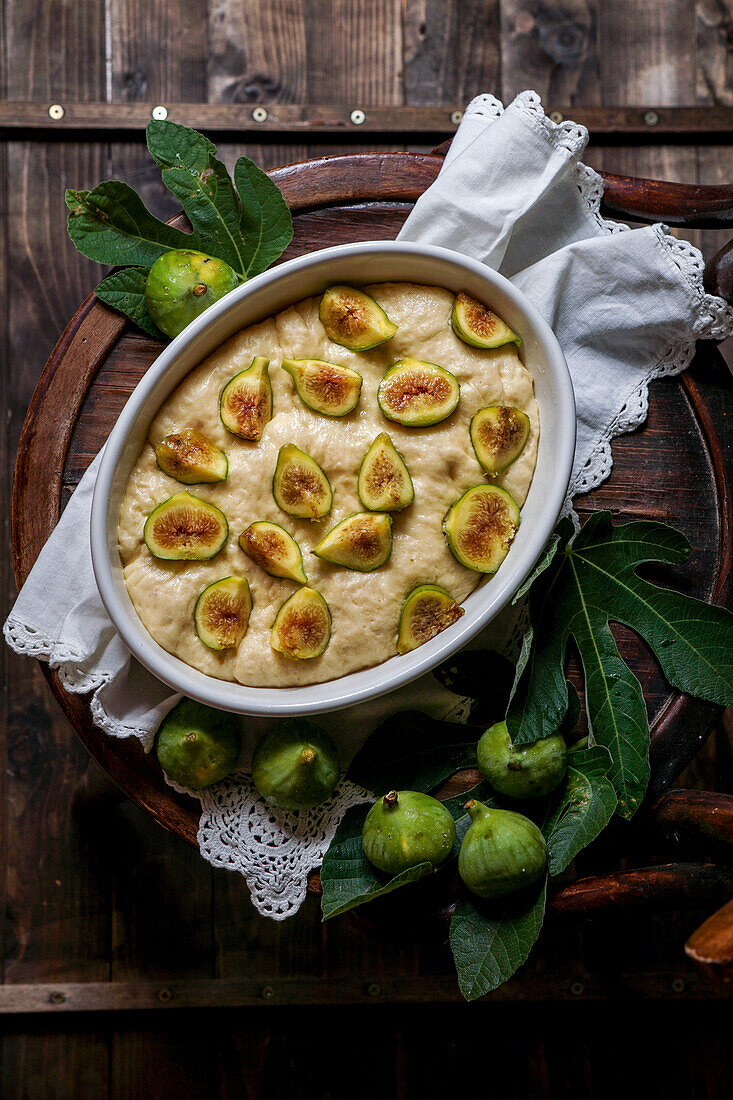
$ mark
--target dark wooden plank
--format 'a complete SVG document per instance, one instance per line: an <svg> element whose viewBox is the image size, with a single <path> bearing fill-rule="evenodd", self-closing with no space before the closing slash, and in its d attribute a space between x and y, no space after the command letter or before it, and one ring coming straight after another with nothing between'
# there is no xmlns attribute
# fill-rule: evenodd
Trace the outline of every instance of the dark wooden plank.
<svg viewBox="0 0 733 1100"><path fill-rule="evenodd" d="M598 8L604 5L593 0L570 0L564 3L546 3L541 0L511 0L501 4L502 94L505 102L509 102L518 93L528 88L538 91L549 110L557 110L567 118L567 106L572 107L574 119L588 106L600 103L600 59L598 55ZM591 110L586 117L597 133L600 113ZM638 116L628 115L626 120L647 125Z"/></svg>
<svg viewBox="0 0 733 1100"><path fill-rule="evenodd" d="M404 7L403 49L404 55L404 90L405 102L412 105L436 104L442 106L454 103L457 111L474 96L486 92L500 95L500 6L497 0L406 0Z"/></svg>

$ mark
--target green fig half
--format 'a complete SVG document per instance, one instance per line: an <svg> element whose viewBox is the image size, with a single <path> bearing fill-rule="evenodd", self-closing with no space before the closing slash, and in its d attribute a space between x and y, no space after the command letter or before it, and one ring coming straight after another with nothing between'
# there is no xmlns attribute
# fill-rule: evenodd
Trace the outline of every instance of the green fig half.
<svg viewBox="0 0 733 1100"><path fill-rule="evenodd" d="M444 518L443 529L450 549L456 559L467 568L480 573L494 573L506 556L520 524L520 511L515 501L507 491L495 485L479 485L471 488L456 501Z"/></svg>
<svg viewBox="0 0 733 1100"><path fill-rule="evenodd" d="M484 349L492 349L512 342L519 345L522 341L499 316L475 299L460 291L455 297L451 317L451 323L453 330L460 340L473 347Z"/></svg>
<svg viewBox="0 0 733 1100"><path fill-rule="evenodd" d="M455 376L438 365L407 357L396 363L387 371L379 385L377 399L383 415L388 419L410 427L426 427L441 422L451 415L458 404L460 393L459 383Z"/></svg>
<svg viewBox="0 0 733 1100"><path fill-rule="evenodd" d="M479 769L495 790L509 798L526 799L543 797L555 789L564 778L567 768L567 749L564 739L559 735L553 735L529 744L514 746L511 741L506 722L500 721L486 730L478 743L477 754Z"/></svg>
<svg viewBox="0 0 733 1100"><path fill-rule="evenodd" d="M359 572L371 572L383 565L389 558L392 550L391 517L383 513L360 512L350 515L335 525L319 542L312 551L315 555L331 563Z"/></svg>
<svg viewBox="0 0 733 1100"><path fill-rule="evenodd" d="M504 406L490 406L478 410L470 421L470 436L474 451L480 464L490 476L495 477L504 472L521 454L529 438L531 427L529 418L526 413L516 408Z"/></svg>
<svg viewBox="0 0 733 1100"><path fill-rule="evenodd" d="M238 721L234 715L205 706L185 697L170 710L163 720L157 732L155 744L156 754L163 770L172 781L184 787L196 790L208 787L224 778L234 769L241 749L241 735Z"/></svg>
<svg viewBox="0 0 733 1100"><path fill-rule="evenodd" d="M255 749L252 762L252 780L259 794L270 804L282 809L295 811L318 806L331 797L340 777L338 753L332 740L324 730L304 720L296 719L281 724L264 734Z"/></svg>
<svg viewBox="0 0 733 1100"><path fill-rule="evenodd" d="M203 644L212 649L219 651L238 647L246 633L252 606L252 599L249 584L246 578L230 576L214 582L206 587L199 596L194 611L194 622L197 635Z"/></svg>
<svg viewBox="0 0 733 1100"><path fill-rule="evenodd" d="M275 577L294 581L300 584L307 584L307 578L304 571L302 553L295 539L279 525L268 521L255 521L239 536L239 544L244 553L267 573Z"/></svg>
<svg viewBox="0 0 733 1100"><path fill-rule="evenodd" d="M390 791L376 802L369 810L362 829L362 845L365 856L377 869L393 876L426 861L437 868L449 857L456 839L455 823L449 811L440 801L424 793L409 791Z"/></svg>
<svg viewBox="0 0 733 1100"><path fill-rule="evenodd" d="M228 522L223 512L214 505L204 501L187 491L182 491L165 500L150 513L144 527L144 540L151 553L158 558L168 560L207 560L213 558L225 545L228 535Z"/></svg>
<svg viewBox="0 0 733 1100"><path fill-rule="evenodd" d="M397 450L388 434L382 432L375 439L366 453L360 467L357 486L359 498L364 507L372 511L387 512L400 511L409 506L414 500L414 486L407 466L402 456Z"/></svg>
<svg viewBox="0 0 733 1100"><path fill-rule="evenodd" d="M313 520L322 518L330 512L333 500L333 494L328 478L318 463L309 455L293 444L287 444L280 448L273 480L273 495L276 503L282 510L293 517Z"/></svg>
<svg viewBox="0 0 733 1100"><path fill-rule="evenodd" d="M546 843L538 827L528 818L512 811L489 808L480 802L471 800L465 805L472 820L463 840L459 854L458 869L461 879L471 892L482 898L493 898L507 895L523 889L538 880L544 872L547 859Z"/></svg>
<svg viewBox="0 0 733 1100"><path fill-rule="evenodd" d="M327 289L322 296L319 309L319 316L329 338L334 342L348 349L358 351L368 350L382 344L393 337L398 328L374 299L361 290L343 285L337 285Z"/></svg>
<svg viewBox="0 0 733 1100"><path fill-rule="evenodd" d="M272 416L272 390L269 374L269 359L262 356L255 356L248 368L234 376L222 389L219 401L219 411L221 420L225 428L233 434L247 440L258 441Z"/></svg>
<svg viewBox="0 0 733 1100"><path fill-rule="evenodd" d="M363 380L361 375L347 367L315 359L294 359L284 358L281 366L292 378L298 395L305 405L314 412L333 417L342 417L350 413L358 403Z"/></svg>
<svg viewBox="0 0 733 1100"><path fill-rule="evenodd" d="M320 593L308 587L302 587L284 602L278 611L271 630L270 644L273 649L289 658L303 660L316 658L322 654L329 643L331 632L331 616L327 603Z"/></svg>
<svg viewBox="0 0 733 1100"><path fill-rule="evenodd" d="M230 266L223 261L200 252L182 249L164 252L152 265L145 281L145 300L148 312L159 329L172 339L184 330L192 321L209 307L240 284L240 278Z"/></svg>
<svg viewBox="0 0 733 1100"><path fill-rule="evenodd" d="M214 483L226 480L228 475L228 456L202 433L195 429L185 429L164 437L154 448L158 466L167 475L184 484Z"/></svg>
<svg viewBox="0 0 733 1100"><path fill-rule="evenodd" d="M404 602L400 618L397 650L401 655L417 648L434 637L457 621L464 613L464 609L442 588L433 584L423 584L413 589Z"/></svg>

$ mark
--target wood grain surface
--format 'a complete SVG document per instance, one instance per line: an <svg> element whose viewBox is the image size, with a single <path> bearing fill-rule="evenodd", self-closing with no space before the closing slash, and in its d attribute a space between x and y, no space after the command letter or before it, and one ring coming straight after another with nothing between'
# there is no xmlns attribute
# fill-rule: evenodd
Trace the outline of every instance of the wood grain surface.
<svg viewBox="0 0 733 1100"><path fill-rule="evenodd" d="M492 1004L466 1011L438 1001L456 996L446 944L438 938L377 938L355 919L321 927L315 905L281 926L256 917L239 876L214 871L129 802L84 805L74 796L84 786L88 757L54 703L38 667L3 650L6 695L0 732L5 984L21 987L41 982L49 999L57 984L152 983L193 982L191 1003L230 1004L219 982L245 983L252 996L243 1009L162 1017L141 1008L35 1021L22 1015L2 1029L2 1095L14 1098L143 1097L174 1097L338 1095L337 1083L349 1080L351 1095L432 1095L455 1087L457 1065L464 1088L486 1088L486 1034L503 1057L491 1059L491 1085L509 1096L611 1096L628 1089L628 1065L640 1090L682 1097L722 1096L733 1067L719 987L705 984L681 946L709 911L551 923L533 960ZM728 0L604 0L461 0L308 0L4 0L0 33L4 99L55 102L290 104L451 104L488 90L506 98L527 85L558 102L591 106L731 106L733 98L729 45L733 16ZM77 132L60 142L19 134L2 146L3 360L5 493L9 488L20 428L41 370L65 324L99 278L99 270L76 254L65 236L64 186L86 187L113 175L127 179L161 217L176 210L139 142L111 132L90 141ZM731 184L730 146L660 139L650 133L649 145L595 142L587 157L597 169L694 183ZM219 144L227 164L244 152L266 168L322 154L394 146L356 138L311 141L248 137ZM721 729L682 777L691 786L733 790L729 735ZM678 391L681 445L666 452L671 471L684 470L685 485L711 483L684 392ZM710 496L688 493L695 538L705 536ZM343 1008L328 1008L328 1001L348 1002L354 1042L323 1043L343 1029ZM685 233L711 255L725 242L719 230ZM6 524L1 570L7 608L13 595ZM639 482L628 476L614 498L642 506ZM388 1003L403 989L417 1002L407 1012ZM595 853L593 870L615 871L613 857ZM304 991L317 1011L286 1007ZM624 998L623 1009L606 1010L598 997ZM408 147L427 153L433 143L408 142ZM367 230L369 211L353 212ZM696 585L695 558L685 584ZM300 232L314 234L303 213ZM609 1033L619 1054L609 1060ZM79 472L86 452L74 451ZM656 480L656 497L669 490Z"/></svg>

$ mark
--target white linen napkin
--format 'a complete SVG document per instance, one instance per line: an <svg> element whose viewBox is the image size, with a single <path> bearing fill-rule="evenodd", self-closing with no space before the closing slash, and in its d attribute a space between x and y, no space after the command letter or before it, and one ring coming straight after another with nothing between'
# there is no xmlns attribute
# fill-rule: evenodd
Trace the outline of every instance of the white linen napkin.
<svg viewBox="0 0 733 1100"><path fill-rule="evenodd" d="M647 412L648 381L683 370L689 363L698 339L720 340L733 332L733 311L721 299L705 293L702 284L703 261L700 252L659 225L633 229L600 218L602 179L578 161L589 136L584 128L568 121L555 126L546 116L536 93L524 92L505 110L493 96L480 96L469 105L438 178L417 203L399 238L446 246L478 259L509 277L531 299L553 328L565 353L574 383L578 413L577 451L569 498L595 487L611 473L611 438L643 423ZM132 659L105 613L93 579L89 543L89 512L99 458L88 469L35 565L3 629L11 648L50 662L70 692L90 692L94 721L111 736L136 736L149 751L161 718L179 698ZM365 793L344 781L330 802L309 813L277 814L258 799L246 771L253 744L267 722L246 719L245 746L237 773L199 796L202 806L199 846L211 863L244 873L258 911L279 920L294 913L304 898L308 870L320 864L340 818L349 806L364 800ZM404 690L344 714L323 717L322 723L336 736L344 766L376 721L411 704L436 715L461 714L462 706L430 675ZM515 623L502 617L490 629L492 645L508 645Z"/></svg>

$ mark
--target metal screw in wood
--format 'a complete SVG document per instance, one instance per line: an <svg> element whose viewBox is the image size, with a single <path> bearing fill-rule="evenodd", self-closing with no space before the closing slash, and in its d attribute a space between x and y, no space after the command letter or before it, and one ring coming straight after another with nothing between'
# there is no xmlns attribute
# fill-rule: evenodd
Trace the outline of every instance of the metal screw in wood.
<svg viewBox="0 0 733 1100"><path fill-rule="evenodd" d="M152 118L157 121L161 121L167 119L168 115L168 111L166 107L162 105L158 105L152 108Z"/></svg>
<svg viewBox="0 0 733 1100"><path fill-rule="evenodd" d="M644 113L643 118L644 123L648 126L656 126L659 121L659 115L654 111L648 111Z"/></svg>
<svg viewBox="0 0 733 1100"><path fill-rule="evenodd" d="M360 125L364 123L366 119L366 116L364 111L360 109L356 109L351 112L350 117L351 122L355 125Z"/></svg>
<svg viewBox="0 0 733 1100"><path fill-rule="evenodd" d="M49 999L50 1003L55 1005L59 1005L64 1003L66 998L64 993L60 991L55 991L50 994Z"/></svg>
<svg viewBox="0 0 733 1100"><path fill-rule="evenodd" d="M51 104L48 109L48 114L51 119L55 121L61 120L64 117L65 113L64 107L60 104Z"/></svg>
<svg viewBox="0 0 733 1100"><path fill-rule="evenodd" d="M267 986L262 989L262 997L267 1000L272 999L274 995L274 991L272 987Z"/></svg>
<svg viewBox="0 0 733 1100"><path fill-rule="evenodd" d="M258 123L262 123L266 121L268 117L268 112L263 106L258 106L253 109L252 114L252 119Z"/></svg>
<svg viewBox="0 0 733 1100"><path fill-rule="evenodd" d="M557 124L561 123L564 119L562 112L556 110L549 113L549 117L551 121Z"/></svg>
<svg viewBox="0 0 733 1100"><path fill-rule="evenodd" d="M170 990L166 988L163 988L158 991L157 996L158 1000L163 1003L169 1002L172 998L172 994Z"/></svg>
<svg viewBox="0 0 733 1100"><path fill-rule="evenodd" d="M463 112L457 110L452 112L450 116L450 120L452 124L457 125L461 122L463 116Z"/></svg>

